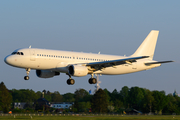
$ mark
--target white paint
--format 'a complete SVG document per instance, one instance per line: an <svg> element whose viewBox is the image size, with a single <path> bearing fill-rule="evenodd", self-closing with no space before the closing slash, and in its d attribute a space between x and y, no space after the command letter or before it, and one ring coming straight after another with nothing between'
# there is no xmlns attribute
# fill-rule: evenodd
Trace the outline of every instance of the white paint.
<svg viewBox="0 0 180 120"><path fill-rule="evenodd" d="M115 75L126 74L141 71L146 70L160 66L161 64L156 61L152 60L153 58L155 48L158 35L159 31L152 30L134 54L128 57L111 55L97 54L88 53L76 52L65 51L55 50L42 49L32 48L18 49L13 52L18 53L23 53L23 55L15 54L8 55L4 60L7 64L16 67L23 68L27 69L28 68L36 70L47 70L57 72L61 72L69 74L69 66L73 65L74 66L78 65L79 66L83 66L87 68L89 74ZM82 75L79 73L84 71L77 69L81 72L75 71L80 76ZM145 63L153 63L149 65L145 65ZM148 58L142 56L149 56ZM157 64L152 64L155 63ZM80 68L82 67L77 67Z"/></svg>

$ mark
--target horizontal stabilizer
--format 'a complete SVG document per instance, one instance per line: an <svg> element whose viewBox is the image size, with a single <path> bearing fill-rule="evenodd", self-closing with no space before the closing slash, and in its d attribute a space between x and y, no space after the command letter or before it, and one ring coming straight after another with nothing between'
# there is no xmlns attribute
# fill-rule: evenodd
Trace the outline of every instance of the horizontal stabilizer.
<svg viewBox="0 0 180 120"><path fill-rule="evenodd" d="M175 62L173 61L163 61L159 62L155 62L145 63L145 65L149 65L156 64L160 64L164 63Z"/></svg>

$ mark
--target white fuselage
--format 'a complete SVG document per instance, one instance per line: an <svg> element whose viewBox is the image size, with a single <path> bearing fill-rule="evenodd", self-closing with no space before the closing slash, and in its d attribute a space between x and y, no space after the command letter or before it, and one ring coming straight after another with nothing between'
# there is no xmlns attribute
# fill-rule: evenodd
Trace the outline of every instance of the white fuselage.
<svg viewBox="0 0 180 120"><path fill-rule="evenodd" d="M12 66L22 68L28 68L38 70L50 70L60 72L68 73L68 66L74 64L82 64L82 65L87 63L98 62L113 60L128 58L128 57L119 56L111 55L96 54L79 52L62 51L58 50L37 49L33 48L26 48L24 49L19 49L14 52L24 53L22 54L24 55L18 54L12 54L8 56L4 59L6 63ZM150 60L147 58L143 59L140 59L136 62L119 65L111 67L107 67L101 70L96 71L93 73L98 74L113 75L117 75L131 73L150 69L156 67L160 66L162 64L155 64L147 66L147 65L143 64L149 62L155 62L152 60Z"/></svg>

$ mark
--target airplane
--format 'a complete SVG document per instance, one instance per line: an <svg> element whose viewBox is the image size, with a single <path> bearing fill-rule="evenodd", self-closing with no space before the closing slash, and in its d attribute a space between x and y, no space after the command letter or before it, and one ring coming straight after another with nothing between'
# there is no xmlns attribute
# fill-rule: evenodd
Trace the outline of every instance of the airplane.
<svg viewBox="0 0 180 120"><path fill-rule="evenodd" d="M118 75L132 73L150 69L161 66L162 63L167 63L172 62L174 61L160 61L160 62L153 60L154 53L159 32L158 30L152 30L145 39L139 47L135 52L135 53L127 57L126 56L108 55L97 53L99 54L89 53L77 52L67 51L53 50L45 49L31 48L31 45L29 48L19 49L16 50L9 55L4 58L5 63L11 66L25 69L26 71L27 76L24 77L24 80L29 80L29 74L31 69L36 70L36 75L41 78L49 78L60 75L60 73L66 73L69 77L67 81L68 86L69 85L73 85L76 81L70 77L79 77L85 76L89 74L91 75L91 79L90 77L89 82L91 84L97 84L97 79L93 76L98 74L101 75Z"/></svg>

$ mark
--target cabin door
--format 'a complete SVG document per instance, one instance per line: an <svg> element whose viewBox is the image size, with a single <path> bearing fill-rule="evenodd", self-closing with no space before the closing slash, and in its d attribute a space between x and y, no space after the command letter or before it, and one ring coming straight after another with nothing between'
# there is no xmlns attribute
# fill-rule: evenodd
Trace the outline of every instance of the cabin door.
<svg viewBox="0 0 180 120"><path fill-rule="evenodd" d="M30 59L31 61L35 61L36 60L35 51L36 50L31 50L30 48Z"/></svg>

